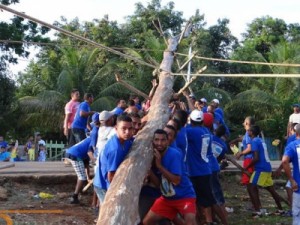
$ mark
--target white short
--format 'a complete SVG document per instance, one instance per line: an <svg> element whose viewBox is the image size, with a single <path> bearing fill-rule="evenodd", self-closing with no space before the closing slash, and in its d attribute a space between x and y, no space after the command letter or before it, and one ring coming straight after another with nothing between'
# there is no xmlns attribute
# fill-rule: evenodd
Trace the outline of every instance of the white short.
<svg viewBox="0 0 300 225"><path fill-rule="evenodd" d="M87 176L85 170L84 162L82 161L77 161L71 160L71 163L74 169L76 174L77 174L78 180L86 181L87 180Z"/></svg>

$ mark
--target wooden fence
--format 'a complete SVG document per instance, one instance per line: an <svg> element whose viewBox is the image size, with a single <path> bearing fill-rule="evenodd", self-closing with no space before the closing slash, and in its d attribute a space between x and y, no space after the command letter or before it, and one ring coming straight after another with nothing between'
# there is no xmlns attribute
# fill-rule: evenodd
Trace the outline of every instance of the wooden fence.
<svg viewBox="0 0 300 225"><path fill-rule="evenodd" d="M59 143L56 141L49 140L51 141L46 141L47 157L47 161L60 161L64 156L65 144L62 142Z"/></svg>

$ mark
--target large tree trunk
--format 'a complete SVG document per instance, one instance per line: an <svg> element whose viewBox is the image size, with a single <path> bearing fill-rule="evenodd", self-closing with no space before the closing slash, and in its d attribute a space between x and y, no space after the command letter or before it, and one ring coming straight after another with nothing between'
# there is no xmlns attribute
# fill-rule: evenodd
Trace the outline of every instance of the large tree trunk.
<svg viewBox="0 0 300 225"><path fill-rule="evenodd" d="M97 225L134 225L139 221L138 210L138 206L139 196L143 181L146 174L150 167L153 156L152 147L152 140L154 131L159 128L163 128L169 117L168 103L171 97L174 80L173 76L171 76L171 69L174 58L173 52L176 50L178 41L177 38L170 38L163 60L160 66L159 84L152 101L147 124L138 134L134 142L128 157L119 167L110 186L106 195L105 200L101 208L99 218Z"/></svg>

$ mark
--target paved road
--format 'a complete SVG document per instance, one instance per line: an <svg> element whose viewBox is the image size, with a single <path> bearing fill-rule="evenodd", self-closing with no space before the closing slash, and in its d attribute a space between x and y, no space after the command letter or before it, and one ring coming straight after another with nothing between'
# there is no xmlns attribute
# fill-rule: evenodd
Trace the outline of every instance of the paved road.
<svg viewBox="0 0 300 225"><path fill-rule="evenodd" d="M12 165L14 163L6 162L1 162L0 164L0 177L3 176L20 176L45 175L49 175L53 174L60 175L75 175L75 173L71 165L67 166L62 162L60 161L58 162L15 162L13 167L2 169L1 168L4 166ZM230 163L228 168L227 166L226 171L238 171L238 170L235 166ZM278 161L271 161L272 166L273 170L277 168L280 164L282 162ZM242 161L238 161L239 164L242 165Z"/></svg>

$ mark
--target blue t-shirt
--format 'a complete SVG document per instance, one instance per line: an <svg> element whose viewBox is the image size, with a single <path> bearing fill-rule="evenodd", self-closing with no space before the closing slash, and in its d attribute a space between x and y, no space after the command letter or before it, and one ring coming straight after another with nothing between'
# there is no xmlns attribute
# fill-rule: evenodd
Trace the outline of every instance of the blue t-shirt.
<svg viewBox="0 0 300 225"><path fill-rule="evenodd" d="M220 138L214 135L212 135L212 143L211 145L212 153L208 152L208 158L209 158L212 171L213 172L218 172L220 171L220 167L217 159L220 155L220 157L224 156L227 151L227 147L225 142Z"/></svg>
<svg viewBox="0 0 300 225"><path fill-rule="evenodd" d="M110 138L106 144L101 155L100 161L101 167L101 172L106 181L107 185L107 189L108 188L110 184L108 180L108 172L115 172L123 161L127 155L132 145L133 141L133 139L127 140L122 144L120 143L119 139L116 134Z"/></svg>
<svg viewBox="0 0 300 225"><path fill-rule="evenodd" d="M213 153L216 158L221 157L222 157L228 152L228 148L224 140L215 135L213 135L212 140L212 149Z"/></svg>
<svg viewBox="0 0 300 225"><path fill-rule="evenodd" d="M269 158L266 145L262 142L261 138L256 137L251 140L251 151L254 152L258 152L259 157L259 161L254 164L254 170L260 172L272 172L271 164Z"/></svg>
<svg viewBox="0 0 300 225"><path fill-rule="evenodd" d="M292 162L293 168L293 177L297 184L299 185L300 183L300 169L299 165L300 151L300 139L297 139L289 144L285 149L284 154L284 156L288 156L290 158L290 162ZM295 191L295 192L300 194L300 191L299 187L297 191Z"/></svg>
<svg viewBox="0 0 300 225"><path fill-rule="evenodd" d="M204 106L202 109L203 114L204 113L207 113L207 106Z"/></svg>
<svg viewBox="0 0 300 225"><path fill-rule="evenodd" d="M98 161L96 165L94 178L93 181L93 185L97 187L102 189L107 190L108 186L103 174L102 175L101 166L101 159L103 152L104 151L101 151L99 157L97 159Z"/></svg>
<svg viewBox="0 0 300 225"><path fill-rule="evenodd" d="M98 137L98 133L99 127L95 126L92 129L91 133L90 131L90 135L91 141L89 147L89 151L90 151L94 152L94 156L97 157L97 152L93 150L95 149L93 148L96 148L97 141Z"/></svg>
<svg viewBox="0 0 300 225"><path fill-rule="evenodd" d="M0 147L3 146L1 147L7 148L8 144L6 141L1 141L0 143Z"/></svg>
<svg viewBox="0 0 300 225"><path fill-rule="evenodd" d="M187 130L187 138L188 142L187 155L187 167L189 176L201 176L208 175L212 173L209 163L209 160L207 156L207 153L211 144L211 136L207 129L203 127L188 127Z"/></svg>
<svg viewBox="0 0 300 225"><path fill-rule="evenodd" d="M184 160L185 161L187 149L187 140L186 127L182 127L178 133L175 142L176 140L176 144L177 148L179 148L182 152Z"/></svg>
<svg viewBox="0 0 300 225"><path fill-rule="evenodd" d="M224 117L224 113L222 109L218 107L215 109L215 113L218 113L223 119Z"/></svg>
<svg viewBox="0 0 300 225"><path fill-rule="evenodd" d="M135 105L138 110L142 110L142 106L139 104L135 104Z"/></svg>
<svg viewBox="0 0 300 225"><path fill-rule="evenodd" d="M0 152L0 161L4 161L8 159L9 157L10 159L10 152L4 151L5 152Z"/></svg>
<svg viewBox="0 0 300 225"><path fill-rule="evenodd" d="M116 115L119 115L123 113L124 111L122 108L118 107L117 107L111 111Z"/></svg>
<svg viewBox="0 0 300 225"><path fill-rule="evenodd" d="M90 112L90 108L89 104L85 101L81 103L80 104L76 112L73 123L72 122L71 128L84 129L86 128L88 119L87 117L80 116L80 112L82 111L86 112Z"/></svg>
<svg viewBox="0 0 300 225"><path fill-rule="evenodd" d="M246 149L248 144L251 144L251 139L249 135L248 136L248 132L246 132L244 136L242 141L243 149ZM253 157L253 155L251 151L250 153L249 153L245 155L244 154L244 159L248 159L246 158L252 159Z"/></svg>
<svg viewBox="0 0 300 225"><path fill-rule="evenodd" d="M174 175L177 175L181 177L180 183L178 185L174 185L167 180L162 174L161 178L162 182L161 183L161 191L163 196L168 199L170 199L194 198L195 194L192 183L191 182L188 177L186 172L182 154L180 149L176 149L171 147L169 147L166 151L162 158L161 162L164 168Z"/></svg>
<svg viewBox="0 0 300 225"><path fill-rule="evenodd" d="M67 149L66 153L71 155L79 159L83 160L88 158L88 151L91 140L91 139L92 138L88 137L86 138L80 142L73 146L68 149Z"/></svg>
<svg viewBox="0 0 300 225"><path fill-rule="evenodd" d="M294 135L289 136L286 143L286 146L290 143L296 140L296 134L292 134Z"/></svg>

